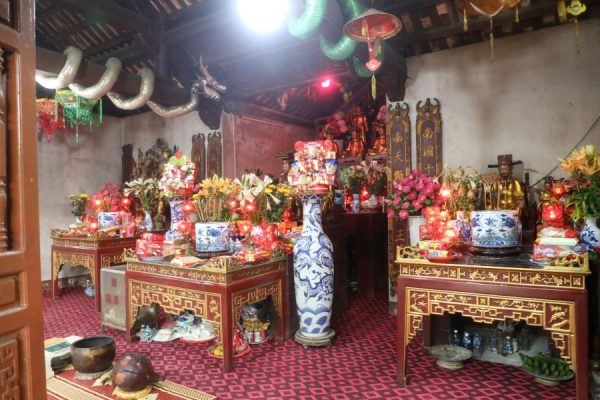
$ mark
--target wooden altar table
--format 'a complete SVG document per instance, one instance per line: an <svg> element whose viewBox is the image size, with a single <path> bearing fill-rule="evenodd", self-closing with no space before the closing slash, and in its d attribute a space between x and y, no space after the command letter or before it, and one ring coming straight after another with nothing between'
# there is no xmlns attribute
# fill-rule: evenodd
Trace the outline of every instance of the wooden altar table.
<svg viewBox="0 0 600 400"><path fill-rule="evenodd" d="M132 328L140 307L156 303L162 307L166 313L178 315L183 311L188 310L214 325L217 341L223 345L223 368L225 372L233 371L233 329L241 315L243 305L258 302L270 296L275 313L270 321L277 331L276 338L279 343L284 342L287 317L287 303L284 299L286 291L286 257L277 257L263 263L237 265L226 269L208 265L195 268L177 267L165 262L144 262L134 258L127 258L126 282L127 300L126 325L126 338L130 341L133 335Z"/></svg>
<svg viewBox="0 0 600 400"><path fill-rule="evenodd" d="M475 321L488 324L508 318L541 327L549 332L556 347L575 372L577 399L584 400L589 398L588 341L588 296L585 286L585 276L589 274L587 259L584 268L551 267L541 268L529 262L526 255L502 260L468 256L458 263L432 263L424 259L403 258L403 250L399 248L396 262L400 268L397 280L398 296L397 319L398 328L397 337L397 381L403 386L406 382L407 356L406 347L419 328L423 327L423 341L426 346L430 345L430 316L458 313Z"/></svg>
<svg viewBox="0 0 600 400"><path fill-rule="evenodd" d="M123 238L115 237L98 237L76 236L67 236L61 235L59 230L52 230L51 236L52 240L51 253L52 251L52 294L55 299L60 293L58 285L58 280L61 269L64 265L75 266L80 266L86 268L89 272L96 291L95 301L96 305L96 310L100 312L100 295L101 291L100 274L100 269L122 262L124 249L135 248L136 237Z"/></svg>

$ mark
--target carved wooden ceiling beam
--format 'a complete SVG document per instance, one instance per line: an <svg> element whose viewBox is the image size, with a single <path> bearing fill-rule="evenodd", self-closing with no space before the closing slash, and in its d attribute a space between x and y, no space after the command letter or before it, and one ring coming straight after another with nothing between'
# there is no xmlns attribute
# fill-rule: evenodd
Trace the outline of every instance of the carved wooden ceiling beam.
<svg viewBox="0 0 600 400"><path fill-rule="evenodd" d="M92 1L70 0L58 0L61 4L70 6L76 9L88 19L95 21L97 23L106 23L116 25L120 27L129 28L133 26L138 26L152 25L154 21L145 17L139 13L119 5L116 1L110 0L96 0Z"/></svg>

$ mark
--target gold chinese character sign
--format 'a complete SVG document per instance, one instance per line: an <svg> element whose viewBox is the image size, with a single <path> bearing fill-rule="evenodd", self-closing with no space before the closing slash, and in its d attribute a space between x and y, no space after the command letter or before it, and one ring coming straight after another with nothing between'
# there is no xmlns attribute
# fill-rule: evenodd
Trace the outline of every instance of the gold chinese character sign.
<svg viewBox="0 0 600 400"><path fill-rule="evenodd" d="M440 100L427 98L424 104L420 101L417 104L416 137L416 148L417 168L430 176L439 175L442 170L442 136L440 106Z"/></svg>

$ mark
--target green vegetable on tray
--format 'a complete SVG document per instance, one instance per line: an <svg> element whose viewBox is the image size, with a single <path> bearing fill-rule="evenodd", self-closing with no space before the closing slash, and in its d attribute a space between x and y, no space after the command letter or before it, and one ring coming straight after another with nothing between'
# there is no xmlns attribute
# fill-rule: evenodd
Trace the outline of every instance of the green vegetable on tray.
<svg viewBox="0 0 600 400"><path fill-rule="evenodd" d="M560 378L561 377L571 376L573 373L567 362L561 358L554 358L545 354L541 354L533 357L520 353L520 356L523 368L529 372L538 375Z"/></svg>

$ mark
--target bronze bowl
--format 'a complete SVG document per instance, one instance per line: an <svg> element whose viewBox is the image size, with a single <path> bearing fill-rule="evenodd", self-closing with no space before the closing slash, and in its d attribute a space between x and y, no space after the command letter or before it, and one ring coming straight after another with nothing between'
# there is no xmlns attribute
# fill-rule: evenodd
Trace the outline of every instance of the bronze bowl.
<svg viewBox="0 0 600 400"><path fill-rule="evenodd" d="M114 367L112 373L112 378L113 384L117 386L121 391L127 393L138 392L158 381L159 377L154 370L150 360L145 356L139 353L127 353Z"/></svg>
<svg viewBox="0 0 600 400"><path fill-rule="evenodd" d="M71 356L73 365L76 371L76 378L82 380L89 380L97 378L112 367L112 363L115 357L116 349L114 338L107 336L94 336L81 339L72 343L71 348Z"/></svg>

